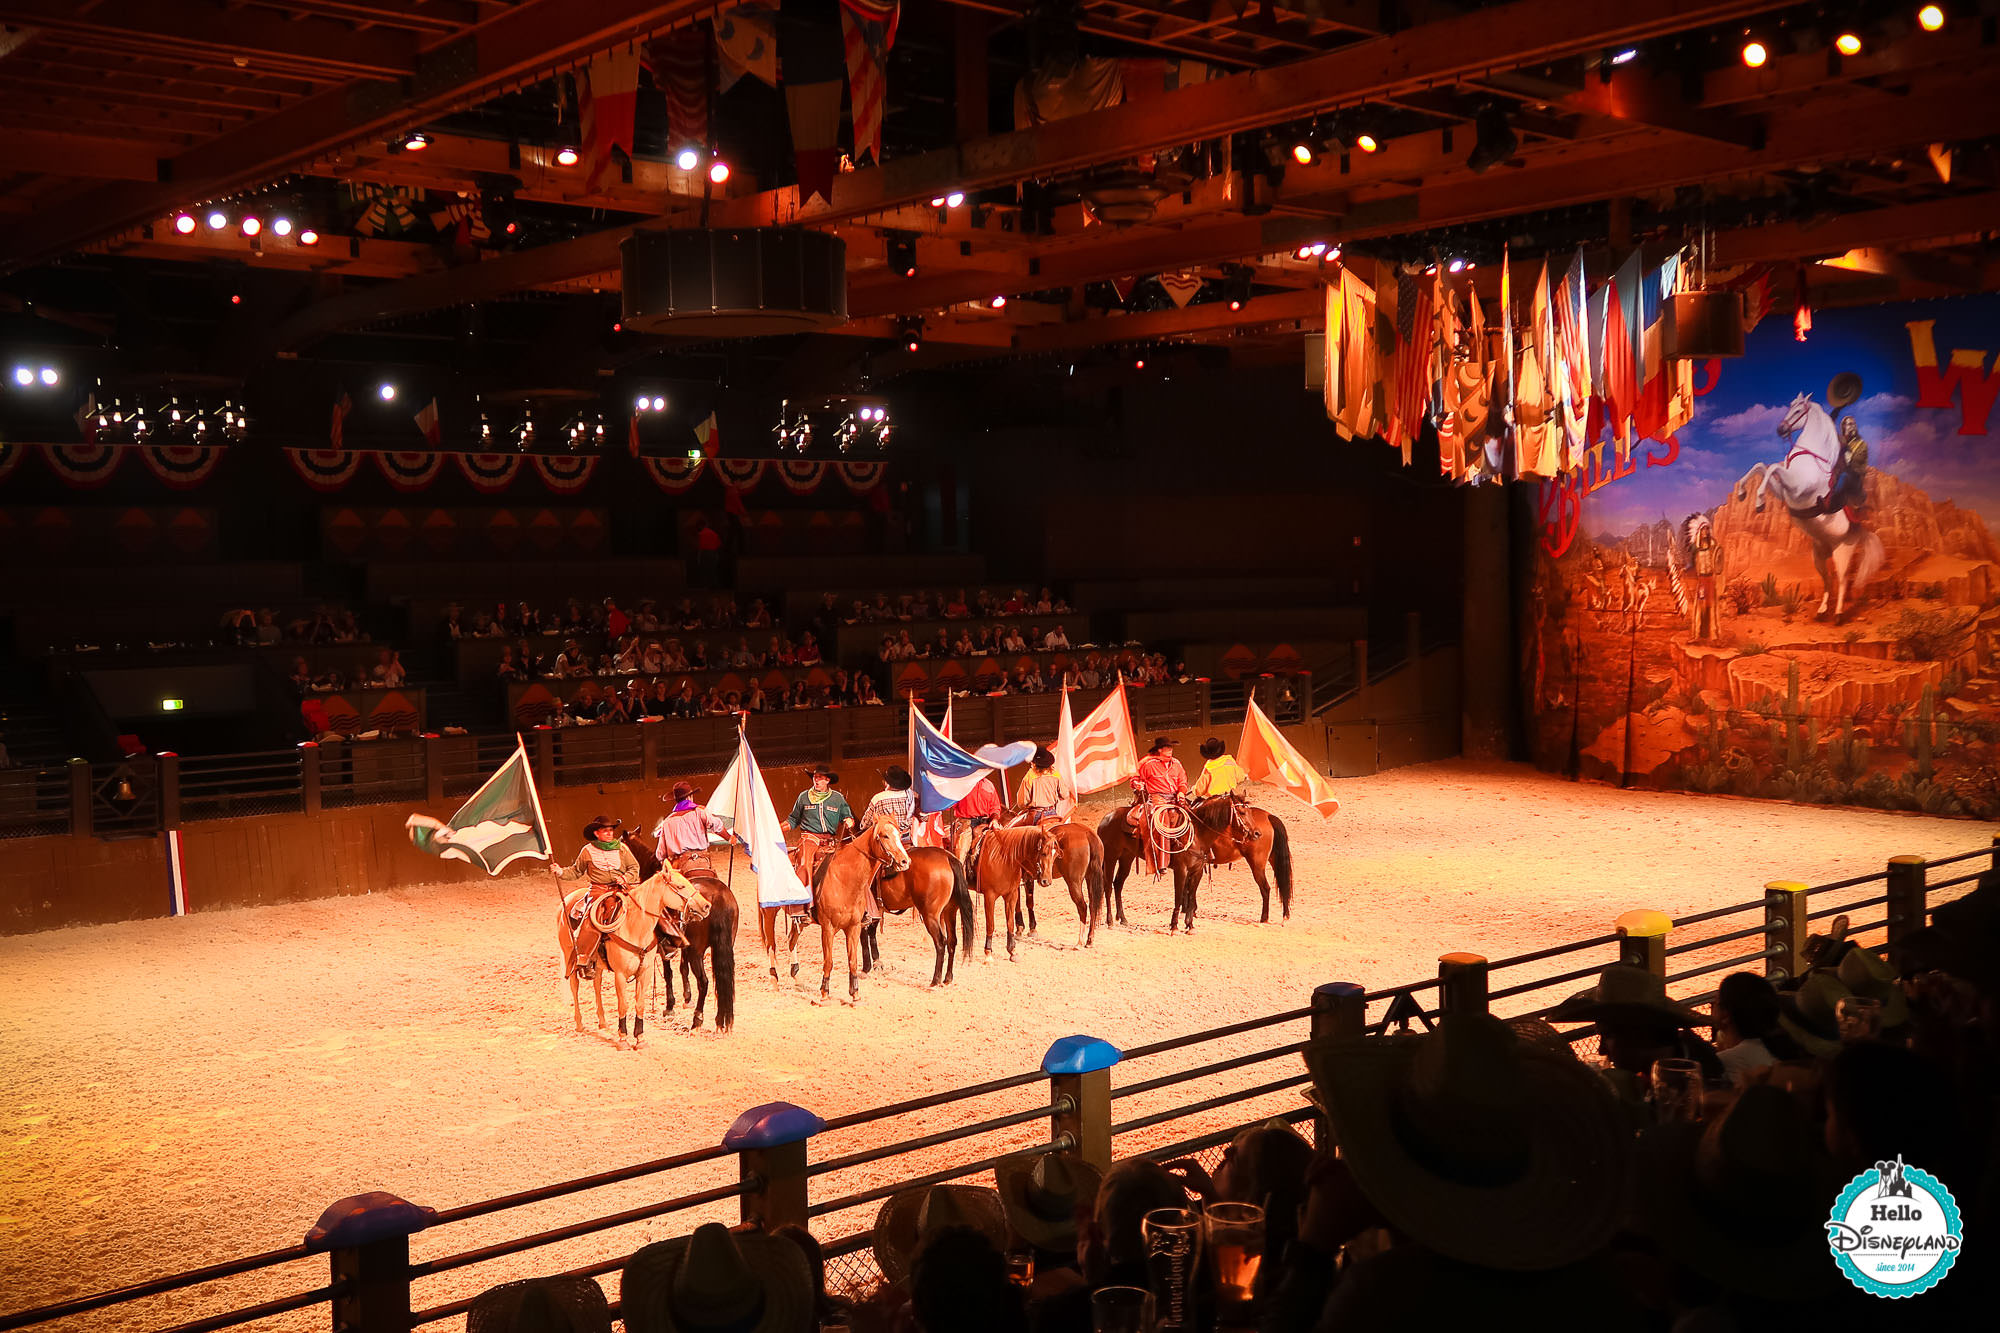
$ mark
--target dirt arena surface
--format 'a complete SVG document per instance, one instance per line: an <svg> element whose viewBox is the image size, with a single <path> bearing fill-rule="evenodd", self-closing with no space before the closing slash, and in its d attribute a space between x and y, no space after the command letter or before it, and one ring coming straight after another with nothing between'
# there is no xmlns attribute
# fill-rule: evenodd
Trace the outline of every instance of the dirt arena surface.
<svg viewBox="0 0 2000 1333"><path fill-rule="evenodd" d="M1038 897L1042 928L1013 962L962 963L955 987L927 990L932 953L919 925L892 919L882 936L889 972L864 978L860 1004L817 1006L818 934L803 941L801 978L773 991L749 919L737 944L738 1026L728 1037L656 1020L641 1051L617 1050L593 1026L574 1034L553 948L554 894L542 876L487 881L443 862L440 883L411 890L0 939L0 1310L18 1309L297 1242L327 1203L378 1188L439 1209L712 1144L743 1108L786 1099L828 1117L1034 1068L1052 1039L1083 1031L1125 1047L1304 1005L1316 983L1354 979L1373 989L1433 976L1439 952L1468 949L1495 958L1607 932L1619 911L1645 906L1678 915L1755 898L1771 878L1817 882L1874 871L1895 854L1945 855L1987 845L1992 826L1960 820L1574 785L1516 766L1450 762L1339 783L1343 810L1325 823L1285 795L1260 795L1291 827L1298 889L1291 922L1258 926L1255 888L1239 866L1204 888L1197 934L1167 937L1168 881L1128 883L1128 926L1081 952L1061 886ZM412 1241L420 1260L734 1181L734 1159L725 1160L438 1229ZM419 1308L467 1296L499 1281L611 1259L712 1216L734 1220L734 1202L644 1222L419 1281ZM70 1329L153 1329L324 1283L324 1260L315 1259L55 1325ZM816 1161L1040 1104L1044 1089L1030 1087L827 1135L812 1146ZM1044 1128L1037 1123L814 1180L816 1203L1034 1140ZM1114 1103L1118 1121L1303 1072L1291 1057ZM1113 1086L1300 1039L1303 1022L1122 1065ZM1122 1154L1302 1105L1289 1090L1117 1139ZM872 1204L815 1221L823 1239L866 1229ZM256 1327L324 1330L325 1313L307 1310ZM1514 1013L1583 985L1571 982L1495 1007ZM738 858L738 898L754 898L747 866Z"/></svg>

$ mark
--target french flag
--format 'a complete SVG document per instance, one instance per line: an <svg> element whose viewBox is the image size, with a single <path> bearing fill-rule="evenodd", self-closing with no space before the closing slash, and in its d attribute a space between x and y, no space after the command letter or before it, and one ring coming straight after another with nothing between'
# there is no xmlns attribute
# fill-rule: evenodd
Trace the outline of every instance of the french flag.
<svg viewBox="0 0 2000 1333"><path fill-rule="evenodd" d="M443 441L436 398L434 398L415 414L414 419L427 442L434 448L439 447Z"/></svg>

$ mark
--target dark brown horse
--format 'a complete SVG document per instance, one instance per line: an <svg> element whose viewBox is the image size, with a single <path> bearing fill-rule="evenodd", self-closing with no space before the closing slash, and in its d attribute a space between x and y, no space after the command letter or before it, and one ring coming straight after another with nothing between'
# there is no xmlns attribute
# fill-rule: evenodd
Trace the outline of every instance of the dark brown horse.
<svg viewBox="0 0 2000 1333"><path fill-rule="evenodd" d="M1066 882L1079 919L1078 948L1093 944L1105 888L1105 848L1098 835L1086 826L1066 821L1048 825L1056 834L1059 843L1054 872ZM1031 935L1038 930L1035 907L1035 879L1029 878L1025 884L1026 928ZM1011 827L1015 813L1010 811L1002 820Z"/></svg>
<svg viewBox="0 0 2000 1333"><path fill-rule="evenodd" d="M1194 806L1190 845L1174 856L1170 863L1175 875L1175 904L1169 932L1184 915L1190 932L1193 928L1197 891L1210 859L1219 867L1240 859L1246 861L1262 896L1261 923L1269 923L1271 886L1275 879L1283 919L1289 919L1293 882L1288 830L1280 818L1231 794L1205 797ZM1137 837L1132 833L1126 816L1130 806L1113 810L1098 826L1111 870L1106 889L1105 918L1123 924L1122 887L1134 861L1144 856Z"/></svg>
<svg viewBox="0 0 2000 1333"><path fill-rule="evenodd" d="M994 828L987 830L972 872L976 891L984 898L986 924L984 961L991 963L996 901L1002 903L1008 960L1015 960L1016 919L1023 883L1031 878L1046 888L1054 874L1061 843L1052 827Z"/></svg>
<svg viewBox="0 0 2000 1333"><path fill-rule="evenodd" d="M710 959L717 1002L716 1031L726 1033L733 1029L735 1014L734 940L739 926L739 907L729 886L711 875L688 876L709 903L709 911L702 920L682 926L687 942L676 949L662 936L660 955L665 994L664 1015L675 1013L675 992L672 965L676 953L680 958L684 1001L694 1001L691 1028L701 1028L710 985L709 970L704 968L704 954ZM658 856L634 831L627 831L623 840L639 863L642 876L649 878L661 871ZM698 995L691 993L690 976L698 986Z"/></svg>
<svg viewBox="0 0 2000 1333"><path fill-rule="evenodd" d="M908 847L910 869L897 874L885 873L875 886L882 912L893 913L914 909L931 936L935 952L934 970L930 985L951 984L955 974L955 958L961 937L969 957L974 927L973 903L964 870L958 859L942 848ZM862 941L864 974L880 959L875 922L863 929Z"/></svg>
<svg viewBox="0 0 2000 1333"><path fill-rule="evenodd" d="M836 931L846 938L849 980L849 1004L857 1000L861 955L861 940L869 885L877 875L904 877L913 869L912 857L903 845L894 821L882 818L822 861L815 873L813 913L821 928L823 949L822 998L829 996L833 959L833 941Z"/></svg>

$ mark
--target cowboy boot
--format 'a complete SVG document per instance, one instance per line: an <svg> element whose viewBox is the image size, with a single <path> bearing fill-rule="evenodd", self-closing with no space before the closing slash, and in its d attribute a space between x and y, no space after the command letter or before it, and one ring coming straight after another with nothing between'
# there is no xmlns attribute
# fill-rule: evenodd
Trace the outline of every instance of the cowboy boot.
<svg viewBox="0 0 2000 1333"><path fill-rule="evenodd" d="M587 912L584 919L575 931L572 955L572 970L581 980L591 980L595 974L595 955L602 935L590 922Z"/></svg>

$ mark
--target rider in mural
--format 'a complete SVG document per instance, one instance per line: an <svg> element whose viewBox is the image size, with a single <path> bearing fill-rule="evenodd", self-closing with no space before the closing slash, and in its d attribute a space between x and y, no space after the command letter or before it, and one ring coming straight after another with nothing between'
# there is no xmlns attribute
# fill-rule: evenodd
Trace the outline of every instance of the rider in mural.
<svg viewBox="0 0 2000 1333"><path fill-rule="evenodd" d="M827 765L819 764L811 768L811 786L799 794L785 822L786 826L801 835L793 851L794 861L804 883L810 885L818 864L836 849L838 835L855 827L854 815L845 797L835 790L839 778Z"/></svg>

